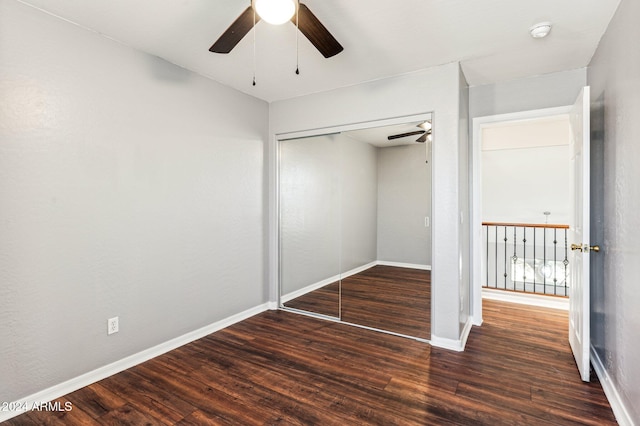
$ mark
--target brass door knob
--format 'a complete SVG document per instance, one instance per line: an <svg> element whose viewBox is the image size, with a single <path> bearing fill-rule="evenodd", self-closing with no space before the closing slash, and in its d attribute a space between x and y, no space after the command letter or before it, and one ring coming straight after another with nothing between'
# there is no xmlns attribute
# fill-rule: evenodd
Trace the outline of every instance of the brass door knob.
<svg viewBox="0 0 640 426"><path fill-rule="evenodd" d="M582 252L588 253L589 251L593 251L597 253L601 250L599 245L589 246L590 245L575 244L571 244L571 250L573 251L578 250Z"/></svg>

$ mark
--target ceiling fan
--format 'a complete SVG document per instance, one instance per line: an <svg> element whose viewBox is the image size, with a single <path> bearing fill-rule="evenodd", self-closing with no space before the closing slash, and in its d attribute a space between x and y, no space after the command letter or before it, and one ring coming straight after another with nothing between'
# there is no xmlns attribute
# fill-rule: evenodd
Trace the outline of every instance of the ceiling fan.
<svg viewBox="0 0 640 426"><path fill-rule="evenodd" d="M430 121L426 121L415 126L421 129L417 130L398 134L388 136L388 140L393 140L416 135L422 135L415 141L419 143L424 143L431 140L432 126Z"/></svg>
<svg viewBox="0 0 640 426"><path fill-rule="evenodd" d="M293 22L298 28L325 58L329 58L341 52L343 48L340 44L311 11L308 7L297 0L251 0L251 4L228 28L211 47L208 51L227 54L238 44L260 19L275 25L282 24L288 21Z"/></svg>

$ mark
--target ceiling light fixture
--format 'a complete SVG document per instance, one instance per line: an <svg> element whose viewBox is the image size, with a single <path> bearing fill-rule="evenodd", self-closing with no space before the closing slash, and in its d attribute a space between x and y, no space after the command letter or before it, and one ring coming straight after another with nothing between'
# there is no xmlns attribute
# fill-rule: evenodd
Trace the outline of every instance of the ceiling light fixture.
<svg viewBox="0 0 640 426"><path fill-rule="evenodd" d="M547 22L541 22L530 27L529 32L530 30L530 35L534 38L542 38L546 37L549 33L551 29L551 23Z"/></svg>
<svg viewBox="0 0 640 426"><path fill-rule="evenodd" d="M252 0L252 6L261 19L270 24L279 25L291 20L295 13L298 5L298 0Z"/></svg>

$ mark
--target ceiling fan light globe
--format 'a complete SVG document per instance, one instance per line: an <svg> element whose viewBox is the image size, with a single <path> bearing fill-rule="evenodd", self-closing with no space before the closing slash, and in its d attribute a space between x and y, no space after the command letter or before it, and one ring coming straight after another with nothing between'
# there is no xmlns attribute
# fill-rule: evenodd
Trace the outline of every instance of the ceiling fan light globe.
<svg viewBox="0 0 640 426"><path fill-rule="evenodd" d="M427 131L431 130L432 126L430 121L427 120L419 124L418 126L426 131Z"/></svg>
<svg viewBox="0 0 640 426"><path fill-rule="evenodd" d="M294 16L297 5L297 0L253 0L252 5L255 11L260 17L263 20L270 24L276 25L280 25L290 20Z"/></svg>

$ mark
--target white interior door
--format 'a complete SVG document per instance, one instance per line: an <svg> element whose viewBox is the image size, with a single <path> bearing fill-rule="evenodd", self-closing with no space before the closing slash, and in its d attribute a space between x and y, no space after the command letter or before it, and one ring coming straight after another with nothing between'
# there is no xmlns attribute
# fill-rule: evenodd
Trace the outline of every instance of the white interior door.
<svg viewBox="0 0 640 426"><path fill-rule="evenodd" d="M590 243L590 205L589 201L590 183L589 149L590 139L589 103L590 97L589 87L584 87L572 109L570 115L572 138L572 163L574 170L575 186L572 207L573 222L570 227L569 240L571 244L571 254L570 258L571 272L569 322L569 340L582 380L589 381L590 371L590 360L589 356L590 342L590 290L589 269L591 248Z"/></svg>

